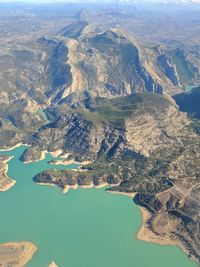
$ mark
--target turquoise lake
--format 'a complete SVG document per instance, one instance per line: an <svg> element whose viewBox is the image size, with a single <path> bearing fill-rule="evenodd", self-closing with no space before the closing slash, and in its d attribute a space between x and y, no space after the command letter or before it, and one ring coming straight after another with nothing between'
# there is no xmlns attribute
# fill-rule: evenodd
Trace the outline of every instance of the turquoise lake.
<svg viewBox="0 0 200 267"><path fill-rule="evenodd" d="M53 166L46 163L53 158L48 154L45 160L39 162L27 164L23 164L19 159L25 148L24 146L10 151L4 152L0 152L3 155L13 155L14 157L9 163L9 169L8 174L11 178L16 180L15 186L6 192L0 193L0 208L1 212L0 223L0 242L17 241L31 241L37 245L38 250L28 265L28 267L47 267L53 259L59 267L195 267L197 266L194 262L190 261L187 257L179 248L170 246L162 246L137 240L136 235L141 225L142 221L140 212L138 208L129 197L111 194L102 189L86 189L70 190L68 194L63 194L57 187L39 186L32 181L33 176L45 169L56 168L74 168L74 165L65 167L61 166Z"/></svg>
<svg viewBox="0 0 200 267"><path fill-rule="evenodd" d="M196 86L192 85L185 85L184 88L185 91L188 92L192 91L192 89L197 87L197 84Z"/></svg>

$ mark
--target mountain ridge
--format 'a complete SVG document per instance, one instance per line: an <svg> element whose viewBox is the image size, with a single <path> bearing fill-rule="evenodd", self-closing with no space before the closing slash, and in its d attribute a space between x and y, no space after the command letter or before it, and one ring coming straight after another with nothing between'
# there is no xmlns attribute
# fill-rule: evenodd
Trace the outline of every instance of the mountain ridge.
<svg viewBox="0 0 200 267"><path fill-rule="evenodd" d="M182 244L188 255L192 255L196 261L200 262L198 233L199 225L198 187L199 175L199 152L200 136L193 126L194 121L181 111L170 95L181 90L183 78L198 76L198 71L194 70L183 52L168 50L164 47L157 44L151 45L136 38L122 29L117 28L101 31L95 28L86 22L78 22L68 26L52 36L41 37L28 48L8 48L8 55L0 57L1 62L6 62L9 55L10 62L7 66L2 65L1 80L6 86L0 92L1 107L0 112L1 121L0 144L2 148L9 147L21 142L30 146L25 152L21 159L25 162L40 160L46 151L53 152L60 150L68 154L66 160L75 160L75 162L91 161L77 171L58 171L52 170L44 171L33 178L35 182L57 185L63 189L68 186L109 184L111 191L130 193L136 193L134 200L137 204L145 207L152 213L147 226L162 238L168 238ZM158 223L168 219L171 223L168 229L165 224ZM40 112L45 112L45 117ZM174 197L175 192L179 197Z"/></svg>

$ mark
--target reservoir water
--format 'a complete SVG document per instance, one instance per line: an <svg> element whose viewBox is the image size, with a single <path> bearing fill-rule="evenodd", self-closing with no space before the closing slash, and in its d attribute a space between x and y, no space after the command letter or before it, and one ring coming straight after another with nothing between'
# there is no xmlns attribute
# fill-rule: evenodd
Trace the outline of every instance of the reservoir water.
<svg viewBox="0 0 200 267"><path fill-rule="evenodd" d="M198 87L198 85L194 86L195 85L185 85L184 88L185 91L188 92L192 91L194 88Z"/></svg>
<svg viewBox="0 0 200 267"><path fill-rule="evenodd" d="M103 189L84 189L72 190L66 194L62 194L57 187L39 186L32 181L33 176L45 169L56 168L74 168L74 165L68 166L53 166L46 163L53 158L48 154L45 160L39 162L27 164L23 164L19 159L25 148L23 146L10 151L4 152L0 152L1 154L15 156L10 160L8 175L12 178L16 180L15 186L8 191L0 194L0 242L17 241L31 241L37 245L38 250L28 265L28 267L47 267L53 259L59 267L195 267L197 266L194 262L190 261L187 257L179 248L170 246L162 246L137 240L136 235L142 223L139 209L133 202L131 198L120 195L114 195L107 192Z"/></svg>

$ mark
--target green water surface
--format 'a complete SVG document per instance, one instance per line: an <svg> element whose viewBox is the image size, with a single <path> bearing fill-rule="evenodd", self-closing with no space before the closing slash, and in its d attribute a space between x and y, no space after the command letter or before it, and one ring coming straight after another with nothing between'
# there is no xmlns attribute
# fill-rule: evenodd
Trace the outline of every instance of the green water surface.
<svg viewBox="0 0 200 267"><path fill-rule="evenodd" d="M85 189L72 190L66 194L62 194L58 188L45 186L36 185L32 180L33 176L43 170L53 168L47 162L53 158L49 154L45 160L39 162L27 164L23 164L19 159L25 148L21 147L12 151L0 152L4 155L13 155L14 157L9 163L9 170L8 175L17 181L14 187L8 191L0 194L0 242L17 241L31 241L37 245L38 251L28 265L28 267L47 267L51 261L55 261L59 267L196 267L197 265L188 259L186 255L177 247L161 246L136 240L136 234L142 222L140 212L137 206L133 203L132 199L125 196L111 194L102 189ZM59 166L52 166L59 169L64 168L73 168L77 166L72 165L67 167Z"/></svg>
<svg viewBox="0 0 200 267"><path fill-rule="evenodd" d="M185 91L188 92L193 91L191 90L197 87L197 84L196 86L192 85L185 85L184 88Z"/></svg>

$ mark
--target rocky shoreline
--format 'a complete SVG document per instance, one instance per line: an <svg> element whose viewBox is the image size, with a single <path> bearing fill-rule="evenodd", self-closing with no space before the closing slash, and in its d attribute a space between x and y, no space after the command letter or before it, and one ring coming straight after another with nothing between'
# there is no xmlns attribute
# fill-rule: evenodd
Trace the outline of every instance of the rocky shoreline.
<svg viewBox="0 0 200 267"><path fill-rule="evenodd" d="M174 237L175 238L171 238L168 236L164 236L157 234L153 231L152 230L150 226L150 222L153 216L154 215L145 208L141 206L138 206L139 209L142 217L142 224L137 234L137 239L143 241L157 244L163 246L176 246L180 248L187 256L189 256L191 252L180 240ZM123 195L129 197L134 200L134 199L137 194L138 193L127 193L123 192L107 191L110 193L119 195ZM191 257L192 261L196 261L195 258Z"/></svg>
<svg viewBox="0 0 200 267"><path fill-rule="evenodd" d="M8 242L10 243L6 243L0 244L0 266L11 266L24 267L31 259L36 252L37 251L37 247L32 243L28 242Z"/></svg>
<svg viewBox="0 0 200 267"><path fill-rule="evenodd" d="M140 230L137 235L137 238L145 241L150 242L156 243L162 245L172 245L179 246L188 256L191 252L191 250L188 250L186 246L184 246L184 243L180 242L180 240L174 237L173 238L165 235L155 233L152 229L150 222L154 216L152 212L150 212L139 203L136 204L138 204L142 214L143 220L143 225L142 225ZM83 179L84 183L78 184L71 184L73 185L66 184L62 186L63 192L64 193L68 192L71 189L77 189L78 187L86 189L91 188L99 188L103 187L110 186L110 188L109 192L111 193L118 194L122 194L132 198L134 200L136 196L137 198L137 193L131 192L120 191L120 183L110 183L106 182L105 178L104 176L103 180L99 179L98 182L100 182L99 184L95 184L87 181ZM44 182L36 182L40 185L59 186L61 185L57 185L57 182L53 183L52 182L48 182L48 184L44 179ZM70 175L72 179L81 173L72 171L74 170L70 170ZM88 166L86 165L86 171L85 175L87 178L89 174L89 170L87 168L90 164ZM170 192L171 188L169 188L169 189L161 193L161 195ZM10 158L6 158L5 162L6 162L11 159ZM65 176L68 173L64 173L64 178ZM51 171L53 170L50 170L50 175L52 175ZM55 155L58 155L57 151ZM116 187L118 191L115 191ZM59 173L58 171L58 175L60 175ZM106 179L108 179L108 175L107 177Z"/></svg>
<svg viewBox="0 0 200 267"><path fill-rule="evenodd" d="M11 179L12 178L9 178L7 174L8 170L8 164L7 164L12 158L13 157L8 157L0 156L0 192L4 192L7 191L15 185L16 181Z"/></svg>

